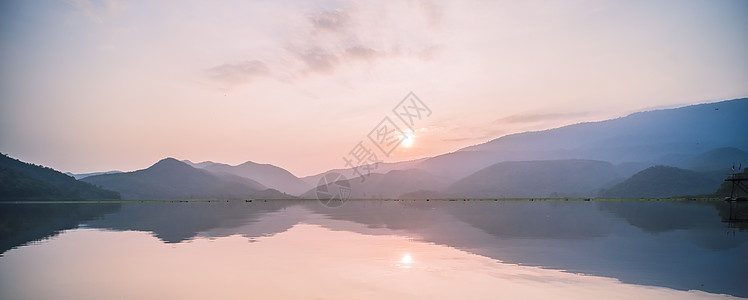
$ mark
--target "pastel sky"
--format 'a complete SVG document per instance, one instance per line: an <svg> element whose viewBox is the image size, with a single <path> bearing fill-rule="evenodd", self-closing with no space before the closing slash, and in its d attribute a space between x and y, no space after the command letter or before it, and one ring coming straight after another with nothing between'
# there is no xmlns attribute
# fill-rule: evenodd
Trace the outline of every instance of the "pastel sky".
<svg viewBox="0 0 748 300"><path fill-rule="evenodd" d="M412 147L400 147L384 161L399 161L444 153L512 133L623 116L634 111L748 97L748 1L630 1L333 1L113 1L78 0L74 1L3 1L0 5L0 151L25 161L76 173L144 168L165 157L238 164L248 160L282 166L299 177L345 166L342 158L360 141L367 142L367 135L411 90L432 110L431 116L418 121Z"/></svg>

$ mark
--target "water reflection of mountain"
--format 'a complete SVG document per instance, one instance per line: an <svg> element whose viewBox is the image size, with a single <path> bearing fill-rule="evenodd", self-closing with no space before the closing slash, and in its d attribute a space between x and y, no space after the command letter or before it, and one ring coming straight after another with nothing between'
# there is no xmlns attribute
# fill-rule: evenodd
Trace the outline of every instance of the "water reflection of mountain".
<svg viewBox="0 0 748 300"><path fill-rule="evenodd" d="M156 237L167 243L176 243L191 239L203 232L205 236L212 237L226 236L233 234L242 234L248 237L254 237L282 232L299 222L295 219L284 223L277 220L265 220L264 217L296 203L295 201L283 201L279 200L257 203L233 202L195 202L173 203L148 203L124 205L120 211L88 223L90 227L114 230L132 230L152 232ZM243 233L240 229L246 229Z"/></svg>
<svg viewBox="0 0 748 300"><path fill-rule="evenodd" d="M316 201L286 200L262 202L213 202L118 204L106 205L65 204L62 209L54 209L50 206L4 206L3 215L16 216L4 219L4 231L19 231L10 235L3 233L3 249L50 236L61 230L73 228L79 223L107 230L129 230L148 231L166 243L177 243L197 237L213 238L239 234L251 239L283 232L300 223L317 224L331 229L370 234L392 234L409 236L423 241L441 244L508 262L616 278L627 283L661 286L685 290L692 289L743 296L748 296L740 280L748 277L748 263L742 258L748 249L748 231L730 228L724 223L725 209L722 202L651 201L351 201L338 208L325 207ZM40 211L35 218L22 217L37 213L31 211Z"/></svg>
<svg viewBox="0 0 748 300"><path fill-rule="evenodd" d="M0 209L0 255L6 251L18 246L52 237L65 230L76 228L80 223L100 217L108 213L119 211L120 205L116 203L106 204L92 204L66 203L58 204L46 203L44 204L1 204Z"/></svg>
<svg viewBox="0 0 748 300"><path fill-rule="evenodd" d="M446 245L507 262L566 270L572 272L617 278L626 283L661 286L684 290L693 289L748 297L748 290L744 290L742 280L748 277L748 261L742 259L748 248L748 233L728 229L722 218L724 207L722 202L630 201L490 201L450 202L446 201L418 202L399 201L379 202L375 204L353 201L337 209L315 209L332 219L347 220L364 224L368 227L388 229L403 232L426 241ZM350 226L344 230L352 230L355 226Z"/></svg>
<svg viewBox="0 0 748 300"><path fill-rule="evenodd" d="M730 210L730 203L723 201L700 201L695 200L671 201L651 200L647 201L602 201L597 203L601 210L608 211L624 219L630 224L649 232L655 233L683 229L724 227L724 225L714 221L729 222ZM733 214L743 215L748 205L733 205L734 210ZM748 230L744 223L736 223L741 230Z"/></svg>

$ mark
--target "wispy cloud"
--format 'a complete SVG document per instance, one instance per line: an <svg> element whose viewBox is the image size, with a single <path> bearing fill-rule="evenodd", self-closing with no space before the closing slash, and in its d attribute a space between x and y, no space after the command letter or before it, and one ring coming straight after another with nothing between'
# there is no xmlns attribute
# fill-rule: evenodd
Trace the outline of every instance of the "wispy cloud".
<svg viewBox="0 0 748 300"><path fill-rule="evenodd" d="M442 137L446 137L439 140L443 142L455 142L459 143L468 142L484 142L501 136L502 135L507 134L506 128L484 123L465 125L464 122L436 123L439 124L454 124L450 125L433 126L428 130L435 132L440 132ZM442 119L449 120L446 117Z"/></svg>
<svg viewBox="0 0 748 300"><path fill-rule="evenodd" d="M239 84L251 82L255 77L262 76L266 76L270 74L270 70L264 62L257 60L253 60L232 64L225 64L214 67L207 70L207 73L210 78L231 84Z"/></svg>
<svg viewBox="0 0 748 300"><path fill-rule="evenodd" d="M339 8L316 11L296 12L288 12L301 16L302 23L293 30L291 34L277 41L279 49L271 52L276 56L261 58L267 65L262 68L262 75L272 76L281 81L287 82L314 75L332 75L344 67L358 67L357 62L375 63L388 59L415 59L425 61L434 61L440 54L443 46L428 34L441 22L443 11L438 4L428 1L412 1L401 3L364 3L352 1L346 3ZM210 79L231 84L240 82L249 83L256 74L252 72L245 72L247 68L236 68L231 64L209 68L213 70L220 70L220 75L211 75ZM415 36L420 38L411 40L406 36ZM250 57L248 61L256 61L258 57ZM236 76L240 74L250 73L250 76Z"/></svg>
<svg viewBox="0 0 748 300"><path fill-rule="evenodd" d="M444 13L443 8L437 4L432 1L424 0L415 0L416 3L420 9L420 12L425 16L428 21L429 25L434 28L439 26L442 20Z"/></svg>
<svg viewBox="0 0 748 300"><path fill-rule="evenodd" d="M470 141L483 142L491 140L513 132L521 132L533 130L542 130L558 126L568 125L595 114L591 112L569 112L567 113L527 113L515 114L497 119L486 124L467 126L458 126L448 129L448 135L453 138L442 139L442 141L449 142L468 142Z"/></svg>
<svg viewBox="0 0 748 300"><path fill-rule="evenodd" d="M345 56L350 59L359 60L363 60L370 61L374 59L386 56L386 54L380 51L370 48L363 46L354 46L344 50Z"/></svg>
<svg viewBox="0 0 748 300"><path fill-rule="evenodd" d="M335 10L318 12L310 14L308 18L311 24L314 29L333 31L340 31L346 28L350 25L351 19L348 13L340 9Z"/></svg>
<svg viewBox="0 0 748 300"><path fill-rule="evenodd" d="M306 65L309 71L319 73L328 74L333 72L339 62L338 56L322 48L312 48L310 49L295 49L289 50Z"/></svg>
<svg viewBox="0 0 748 300"><path fill-rule="evenodd" d="M478 129L473 131L472 135L465 134L461 135L457 135L453 138L449 138L441 139L441 141L448 142L464 142L471 141L484 142L493 139L497 138L507 133L505 130L499 129Z"/></svg>
<svg viewBox="0 0 748 300"><path fill-rule="evenodd" d="M527 114L517 114L495 120L497 121L493 122L497 124L516 123L533 123L554 121L574 119L582 117L589 116L591 112L571 112L569 113L549 113Z"/></svg>

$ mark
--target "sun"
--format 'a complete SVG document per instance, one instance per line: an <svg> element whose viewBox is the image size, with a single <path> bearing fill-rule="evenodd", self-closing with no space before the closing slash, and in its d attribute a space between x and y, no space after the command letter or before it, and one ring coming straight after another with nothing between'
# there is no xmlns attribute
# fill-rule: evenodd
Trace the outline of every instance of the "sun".
<svg viewBox="0 0 748 300"><path fill-rule="evenodd" d="M403 147L408 148L412 147L414 143L415 137L413 134L409 133L404 133L404 136L402 137L401 144Z"/></svg>
<svg viewBox="0 0 748 300"><path fill-rule="evenodd" d="M404 264L410 264L414 261L409 253L405 253L401 259L400 262Z"/></svg>

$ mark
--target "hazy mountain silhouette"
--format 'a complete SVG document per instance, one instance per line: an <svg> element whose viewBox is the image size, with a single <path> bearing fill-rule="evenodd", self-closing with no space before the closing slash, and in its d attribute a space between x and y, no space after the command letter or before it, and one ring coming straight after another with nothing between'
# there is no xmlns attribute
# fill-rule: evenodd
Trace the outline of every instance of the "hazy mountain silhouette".
<svg viewBox="0 0 748 300"><path fill-rule="evenodd" d="M531 197L586 197L596 195L600 189L620 179L615 167L607 162L587 160L553 160L549 161L537 161L501 162L481 170L456 182L445 189L444 192L460 197L477 198L508 198Z"/></svg>
<svg viewBox="0 0 748 300"><path fill-rule="evenodd" d="M72 177L47 167L27 163L14 159L2 154L0 158L0 201L29 200L100 200L119 199L120 195L116 192L103 189L83 181L79 181Z"/></svg>
<svg viewBox="0 0 748 300"><path fill-rule="evenodd" d="M732 100L677 108L635 113L625 117L598 122L581 123L548 130L507 135L482 144L464 148L454 152L436 156L423 161L414 167L457 180L494 163L505 161L552 160L559 159L585 159L607 161L616 164L631 162L647 162L649 167L660 158L676 155L693 155L723 147L733 147L741 149L748 149L748 136L739 131L748 127L748 98Z"/></svg>
<svg viewBox="0 0 748 300"><path fill-rule="evenodd" d="M260 190L264 186L245 178L238 178L227 175L216 175L204 170L194 168L173 158L166 158L146 169L124 173L92 176L83 179L84 181L103 186L109 189L120 192L125 199L162 199L166 200L173 199L231 199L262 198L267 199L288 198L289 196L272 189Z"/></svg>
<svg viewBox="0 0 748 300"><path fill-rule="evenodd" d="M730 171L733 164L736 169L741 165L748 166L748 152L743 151L732 147L727 147L725 148L719 148L694 156L685 167L692 170L701 171L717 171L715 170Z"/></svg>
<svg viewBox="0 0 748 300"><path fill-rule="evenodd" d="M469 175L448 186L439 184L451 182L443 178L438 184L414 186L400 197L417 199L436 198L496 198L531 197L535 198L552 197L591 197L598 196L613 197L610 193L600 194L600 190L610 188L660 161L665 161L682 166L690 166L699 173L697 177L678 178L685 181L680 185L687 185L689 181L695 179L705 180L710 183L702 186L698 182L695 192L684 192L678 189L670 189L662 190L659 197L705 194L713 193L719 184L728 174L732 162L748 161L744 158L745 152L735 148L720 148L695 155L675 155L665 156L658 160L634 164L623 164L616 166L601 161L579 160L525 161L500 162ZM653 184L661 184L662 178L646 177L633 180L651 180ZM629 197L627 193L614 197ZM740 163L735 163L736 169ZM650 191L646 195L653 195Z"/></svg>
<svg viewBox="0 0 748 300"><path fill-rule="evenodd" d="M644 170L634 175L628 179L602 192L600 196L608 198L647 198L679 196L712 194L718 189L722 181L719 177L714 176L707 173L701 173L689 170L666 166L655 166Z"/></svg>
<svg viewBox="0 0 748 300"><path fill-rule="evenodd" d="M213 164L215 164L215 162L210 161L206 161L198 163L195 163L189 160L182 160L182 162L184 162L189 165L196 168L203 168L206 166Z"/></svg>
<svg viewBox="0 0 748 300"><path fill-rule="evenodd" d="M610 187L643 170L656 165L667 165L709 172L702 175L715 181L733 162L748 161L746 153L742 149L748 149L748 136L739 134L737 128L748 128L748 118L743 117L748 110L748 98L676 108L635 113L625 117L605 121L576 124L548 130L508 135L482 144L464 148L454 152L408 162L381 163L373 173L386 173L394 170L421 169L421 176L440 179L429 184L423 182L406 187L395 187L380 182L383 174L371 175L372 182L359 187L352 183L353 198L389 198L394 196L396 191L408 198L491 197L588 197L597 195L601 189ZM325 173L337 172L347 176L352 173L351 169L336 169L302 178L314 186Z"/></svg>
<svg viewBox="0 0 748 300"><path fill-rule="evenodd" d="M382 162L377 164L377 165L367 172L367 174L385 174L391 171L396 170L404 170L413 169L419 163L427 159L425 158L419 159L406 161L396 162ZM311 186L316 186L320 179L324 176L331 173L338 173L343 174L346 176L353 173L351 168L345 168L341 169L333 169L317 174L309 176L302 177L301 179Z"/></svg>
<svg viewBox="0 0 748 300"><path fill-rule="evenodd" d="M433 176L427 172L417 169L409 169L407 170L393 170L385 174L373 173L367 176L366 175L362 181L361 177L348 177L351 189L350 198L355 199L392 199L401 197L403 194L419 190L431 190L440 189L446 185L446 181L437 177ZM312 199L316 198L316 187L300 196L303 198L308 198Z"/></svg>
<svg viewBox="0 0 748 300"><path fill-rule="evenodd" d="M122 173L122 171L113 170L115 171L96 172L75 174L70 172L65 172L66 175L74 177L74 178L79 180L88 177L97 175L110 174Z"/></svg>
<svg viewBox="0 0 748 300"><path fill-rule="evenodd" d="M748 162L748 136L739 133L739 129L748 128L748 98L669 109L636 113L618 119L576 124L548 130L507 135L482 144L464 148L454 152L412 161L380 163L363 182L351 177L354 198L393 198L401 196L428 197L440 195L447 197L557 197L593 196L602 188L608 188L654 165L664 165L710 173L700 174L714 180L723 174L734 163ZM267 164L258 164L250 161L236 166L212 162L177 162L173 159L160 162L150 168L134 172L91 176L83 180L122 192L123 197L130 199L270 198L285 197L273 191L261 192L270 188L293 195L313 196L319 179L334 171L354 178L352 169L335 169L315 175L299 178L282 168ZM49 189L42 184L37 184L36 190Z"/></svg>
<svg viewBox="0 0 748 300"><path fill-rule="evenodd" d="M671 154L662 156L653 160L637 162L628 162L617 165L619 172L627 177L652 166L659 165L663 165L703 172L711 172L722 171L722 175L727 174L730 170L733 163L737 169L741 163L748 163L748 152L732 147L713 148L712 150L696 154Z"/></svg>
<svg viewBox="0 0 748 300"><path fill-rule="evenodd" d="M260 164L249 161L239 165L231 166L226 164L210 162L205 162L192 165L197 166L202 169L217 174L231 174L253 180L267 187L275 189L293 195L298 195L309 190L312 186L295 176L285 169L269 164Z"/></svg>

